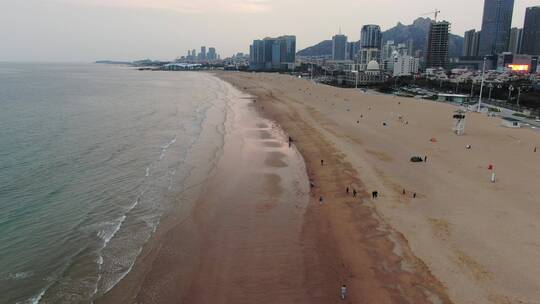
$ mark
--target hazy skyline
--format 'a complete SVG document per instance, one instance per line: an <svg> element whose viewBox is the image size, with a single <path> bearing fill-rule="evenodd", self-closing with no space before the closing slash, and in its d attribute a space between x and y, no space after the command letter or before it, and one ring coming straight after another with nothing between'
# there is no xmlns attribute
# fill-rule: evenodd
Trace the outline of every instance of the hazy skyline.
<svg viewBox="0 0 540 304"><path fill-rule="evenodd" d="M297 50L330 38L341 28L343 33L349 36L349 40L358 40L362 24L380 24L384 31L400 22L409 24L419 17L433 17L425 14L438 8L443 12L438 17L452 22L452 32L462 36L465 31L473 28L480 29L482 16L483 0L411 0L407 1L383 0L374 1L358 0L339 0L329 1L307 0L136 0L0 0L0 61L74 61L87 62L100 59L129 60L148 58L169 60L186 54L188 49L199 49L201 45L216 47L223 57L238 52L248 53L249 44L253 39L286 34L297 35ZM526 7L540 5L539 0L515 0L513 26L522 27Z"/></svg>

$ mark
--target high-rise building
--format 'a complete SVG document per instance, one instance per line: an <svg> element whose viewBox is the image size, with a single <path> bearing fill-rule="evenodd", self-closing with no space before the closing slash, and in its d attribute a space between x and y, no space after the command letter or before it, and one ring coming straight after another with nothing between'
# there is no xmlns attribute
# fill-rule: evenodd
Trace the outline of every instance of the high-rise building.
<svg viewBox="0 0 540 304"><path fill-rule="evenodd" d="M394 56L395 56L397 52L396 50L396 46L393 40L389 40L383 45L381 53L381 60L382 64L381 65L383 70L391 72L392 70L393 72Z"/></svg>
<svg viewBox="0 0 540 304"><path fill-rule="evenodd" d="M285 35L278 38L280 45L280 50L281 64L290 70L294 69L294 65L296 60L296 36L290 35Z"/></svg>
<svg viewBox="0 0 540 304"><path fill-rule="evenodd" d="M293 70L296 58L296 36L282 36L277 38L265 38L262 40L254 40L252 45L250 47L250 70Z"/></svg>
<svg viewBox="0 0 540 304"><path fill-rule="evenodd" d="M514 3L514 0L485 0L484 5L482 25L480 40L479 51L480 56L499 54L506 51L509 43Z"/></svg>
<svg viewBox="0 0 540 304"><path fill-rule="evenodd" d="M381 29L379 25L365 25L362 27L361 34L361 48L375 48L380 49L382 46L382 34Z"/></svg>
<svg viewBox="0 0 540 304"><path fill-rule="evenodd" d="M209 61L213 61L217 60L217 58L216 49L213 47L209 47L208 51L207 58Z"/></svg>
<svg viewBox="0 0 540 304"><path fill-rule="evenodd" d="M462 56L467 57L477 57L478 55L478 51L480 38L480 34L481 32L474 30L476 29L471 29L473 30L466 31L464 37L464 43L463 47Z"/></svg>
<svg viewBox="0 0 540 304"><path fill-rule="evenodd" d="M475 56L472 54L476 53L473 48L474 42L474 38L477 30L473 29L472 30L466 31L464 35L464 43L463 47L462 56L466 57Z"/></svg>
<svg viewBox="0 0 540 304"><path fill-rule="evenodd" d="M472 51L471 56L475 57L478 56L479 56L479 47L480 43L481 31L477 31L474 35L471 50Z"/></svg>
<svg viewBox="0 0 540 304"><path fill-rule="evenodd" d="M414 52L414 41L413 39L409 39L407 44L408 48L408 52L407 54L412 56Z"/></svg>
<svg viewBox="0 0 540 304"><path fill-rule="evenodd" d="M254 40L252 45L250 47L250 68L253 70L260 70L264 69L265 65L264 46L264 41L262 40Z"/></svg>
<svg viewBox="0 0 540 304"><path fill-rule="evenodd" d="M200 57L201 60L203 61L207 59L206 48L205 46L201 46Z"/></svg>
<svg viewBox="0 0 540 304"><path fill-rule="evenodd" d="M361 44L359 66L360 70L366 70L368 64L372 61L381 62L382 35L380 26L376 25L363 25L361 32L361 37L360 46Z"/></svg>
<svg viewBox="0 0 540 304"><path fill-rule="evenodd" d="M396 47L394 42L393 40L389 40L389 42L388 40L384 46L383 44L381 56L382 60L390 59L395 51L396 51Z"/></svg>
<svg viewBox="0 0 540 304"><path fill-rule="evenodd" d="M534 7L530 7L526 9L525 21L523 31L523 40L522 44L521 53L531 55L540 55L540 6L536 6Z"/></svg>
<svg viewBox="0 0 540 304"><path fill-rule="evenodd" d="M426 57L426 63L428 68L437 68L439 67L446 68L449 62L448 54L449 42L449 37L450 23L446 21L440 22L432 22L430 26L429 34L428 39L428 45Z"/></svg>
<svg viewBox="0 0 540 304"><path fill-rule="evenodd" d="M512 28L510 34L509 44L508 48L508 52L510 52L514 54L521 54L521 49L523 33L523 29L517 28Z"/></svg>
<svg viewBox="0 0 540 304"><path fill-rule="evenodd" d="M340 34L338 34L332 37L332 59L336 61L341 61L346 60L347 46L347 36Z"/></svg>
<svg viewBox="0 0 540 304"><path fill-rule="evenodd" d="M346 59L351 61L355 61L356 60L357 50L356 43L354 42L347 42L347 52Z"/></svg>

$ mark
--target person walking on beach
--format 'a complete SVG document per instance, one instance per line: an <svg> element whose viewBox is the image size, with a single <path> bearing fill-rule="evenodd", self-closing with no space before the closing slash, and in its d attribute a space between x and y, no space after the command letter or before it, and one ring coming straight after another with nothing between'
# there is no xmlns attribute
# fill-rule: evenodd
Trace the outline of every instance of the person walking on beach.
<svg viewBox="0 0 540 304"><path fill-rule="evenodd" d="M378 191L373 191L372 193L372 197L373 199L378 198Z"/></svg>
<svg viewBox="0 0 540 304"><path fill-rule="evenodd" d="M322 206L323 203L323 198L324 197L320 196L319 201Z"/></svg>
<svg viewBox="0 0 540 304"><path fill-rule="evenodd" d="M354 188L353 190L353 197L356 197L357 193L357 192Z"/></svg>
<svg viewBox="0 0 540 304"><path fill-rule="evenodd" d="M347 185L346 192L348 195L349 193L349 187Z"/></svg>
<svg viewBox="0 0 540 304"><path fill-rule="evenodd" d="M292 137L289 136L288 141L289 148L290 148L293 141Z"/></svg>
<svg viewBox="0 0 540 304"><path fill-rule="evenodd" d="M345 300L347 293L347 288L345 284L341 286L340 291L340 296L341 300Z"/></svg>
<svg viewBox="0 0 540 304"><path fill-rule="evenodd" d="M321 159L321 166L324 166L324 161L325 160Z"/></svg>
<svg viewBox="0 0 540 304"><path fill-rule="evenodd" d="M413 198L416 198L417 194L415 193L417 192L413 193Z"/></svg>
<svg viewBox="0 0 540 304"><path fill-rule="evenodd" d="M427 156L424 157L424 162L427 163Z"/></svg>

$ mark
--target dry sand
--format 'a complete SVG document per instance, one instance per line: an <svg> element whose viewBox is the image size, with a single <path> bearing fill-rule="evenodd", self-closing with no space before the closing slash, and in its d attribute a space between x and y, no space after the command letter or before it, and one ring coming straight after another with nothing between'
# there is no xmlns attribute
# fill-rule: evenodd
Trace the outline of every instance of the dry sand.
<svg viewBox="0 0 540 304"><path fill-rule="evenodd" d="M350 291L349 303L540 303L540 197L537 189L540 179L540 152L533 153L534 146L540 147L540 135L531 130L502 128L498 119L475 113L468 114L465 136L456 136L451 132L454 106L428 101L364 94L355 90L334 88L285 75L237 73L217 73L223 79L258 98L256 104L262 113L279 124L295 141L306 162L308 174L316 183L304 221L304 229L314 241L314 248L320 252L319 269L332 269L333 275L324 274L325 285L339 285L340 281L348 284ZM360 190L362 198L354 199L344 193L347 186ZM428 156L427 163L414 164L409 161L412 155ZM490 183L489 164L494 164L497 175L496 183ZM380 198L371 201L367 194L376 189L382 194ZM324 205L318 203L319 195L324 197ZM319 159L325 159L325 166L321 167Z"/></svg>

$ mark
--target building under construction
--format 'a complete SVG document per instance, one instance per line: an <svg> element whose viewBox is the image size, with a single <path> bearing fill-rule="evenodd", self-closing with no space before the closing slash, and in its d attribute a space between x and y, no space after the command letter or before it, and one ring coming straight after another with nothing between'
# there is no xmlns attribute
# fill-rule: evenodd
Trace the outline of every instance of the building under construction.
<svg viewBox="0 0 540 304"><path fill-rule="evenodd" d="M426 57L426 63L428 68L447 68L449 61L448 53L449 45L449 39L450 23L446 21L442 21L440 22L432 22L429 32L428 41L428 45Z"/></svg>

